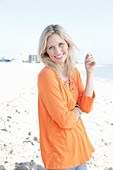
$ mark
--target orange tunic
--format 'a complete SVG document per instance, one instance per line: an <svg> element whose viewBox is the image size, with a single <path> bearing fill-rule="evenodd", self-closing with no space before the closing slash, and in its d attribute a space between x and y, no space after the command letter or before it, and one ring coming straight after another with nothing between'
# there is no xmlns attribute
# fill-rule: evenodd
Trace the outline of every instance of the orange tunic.
<svg viewBox="0 0 113 170"><path fill-rule="evenodd" d="M38 112L39 118L40 140L40 146L42 158L44 165L46 169L66 169L75 167L84 163L89 160L92 155L92 152L94 152L94 149L88 138L81 118L76 121L76 114L72 110L77 103L79 105L82 111L87 113L92 110L93 103L95 96L94 92L92 98L88 97L84 92L84 89L79 71L75 67L75 72L71 78L70 76L70 87L66 86L59 78L57 75L51 68L46 67L38 74Z"/></svg>

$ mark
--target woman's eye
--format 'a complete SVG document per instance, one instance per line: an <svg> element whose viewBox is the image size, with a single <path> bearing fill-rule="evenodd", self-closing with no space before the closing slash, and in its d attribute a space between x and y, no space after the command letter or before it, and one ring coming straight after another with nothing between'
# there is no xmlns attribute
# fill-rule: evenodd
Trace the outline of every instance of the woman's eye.
<svg viewBox="0 0 113 170"><path fill-rule="evenodd" d="M63 46L64 44L63 43L59 43L59 46Z"/></svg>
<svg viewBox="0 0 113 170"><path fill-rule="evenodd" d="M51 49L54 47L52 46L50 47L48 48Z"/></svg>

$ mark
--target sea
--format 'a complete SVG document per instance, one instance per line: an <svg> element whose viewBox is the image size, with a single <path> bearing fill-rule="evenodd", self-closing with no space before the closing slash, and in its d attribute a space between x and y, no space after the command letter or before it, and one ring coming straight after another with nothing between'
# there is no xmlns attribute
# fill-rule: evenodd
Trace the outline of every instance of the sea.
<svg viewBox="0 0 113 170"><path fill-rule="evenodd" d="M95 69L94 76L96 80L101 81L106 83L110 83L113 84L113 64L106 64L102 65L97 65ZM85 69L83 69L80 71L82 75L85 75Z"/></svg>
<svg viewBox="0 0 113 170"><path fill-rule="evenodd" d="M104 81L109 83L113 83L113 64L107 64L105 65L100 65L96 67L95 72L95 78L99 79L100 81Z"/></svg>

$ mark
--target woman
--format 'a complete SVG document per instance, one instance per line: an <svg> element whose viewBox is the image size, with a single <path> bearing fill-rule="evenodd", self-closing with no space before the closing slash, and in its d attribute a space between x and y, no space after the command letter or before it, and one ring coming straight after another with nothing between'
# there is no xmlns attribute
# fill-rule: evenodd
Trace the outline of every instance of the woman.
<svg viewBox="0 0 113 170"><path fill-rule="evenodd" d="M96 63L94 58L91 54L87 54L85 58L85 65L87 78L86 83L86 87L84 89L79 71L74 66L74 50L76 47L68 35L63 28L59 25L48 25L44 30L41 35L39 43L39 48L38 52L41 60L45 65L45 66L38 76L38 111L39 117L40 139L40 145L42 158L44 165L46 169L68 169L73 168L73 170L86 170L87 168L86 161L88 161L92 155L92 152L94 152L94 149L89 140L86 133L81 116L81 113L84 112L89 113L92 109L93 103L95 96L93 89L93 74Z"/></svg>

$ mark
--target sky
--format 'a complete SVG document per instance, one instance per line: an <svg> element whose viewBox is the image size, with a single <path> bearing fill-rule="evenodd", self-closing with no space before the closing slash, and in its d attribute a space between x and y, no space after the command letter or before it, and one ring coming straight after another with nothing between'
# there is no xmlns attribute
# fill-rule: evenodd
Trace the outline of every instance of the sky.
<svg viewBox="0 0 113 170"><path fill-rule="evenodd" d="M38 50L38 44L40 35L45 27L51 24L59 24L64 27L64 28L70 36L79 49L79 55L82 60L84 60L86 53L91 52L94 56L98 64L113 64L113 0L56 0L58 1L50 0L0 0L0 57L7 55L12 58L16 54L25 53L32 54L36 54Z"/></svg>

